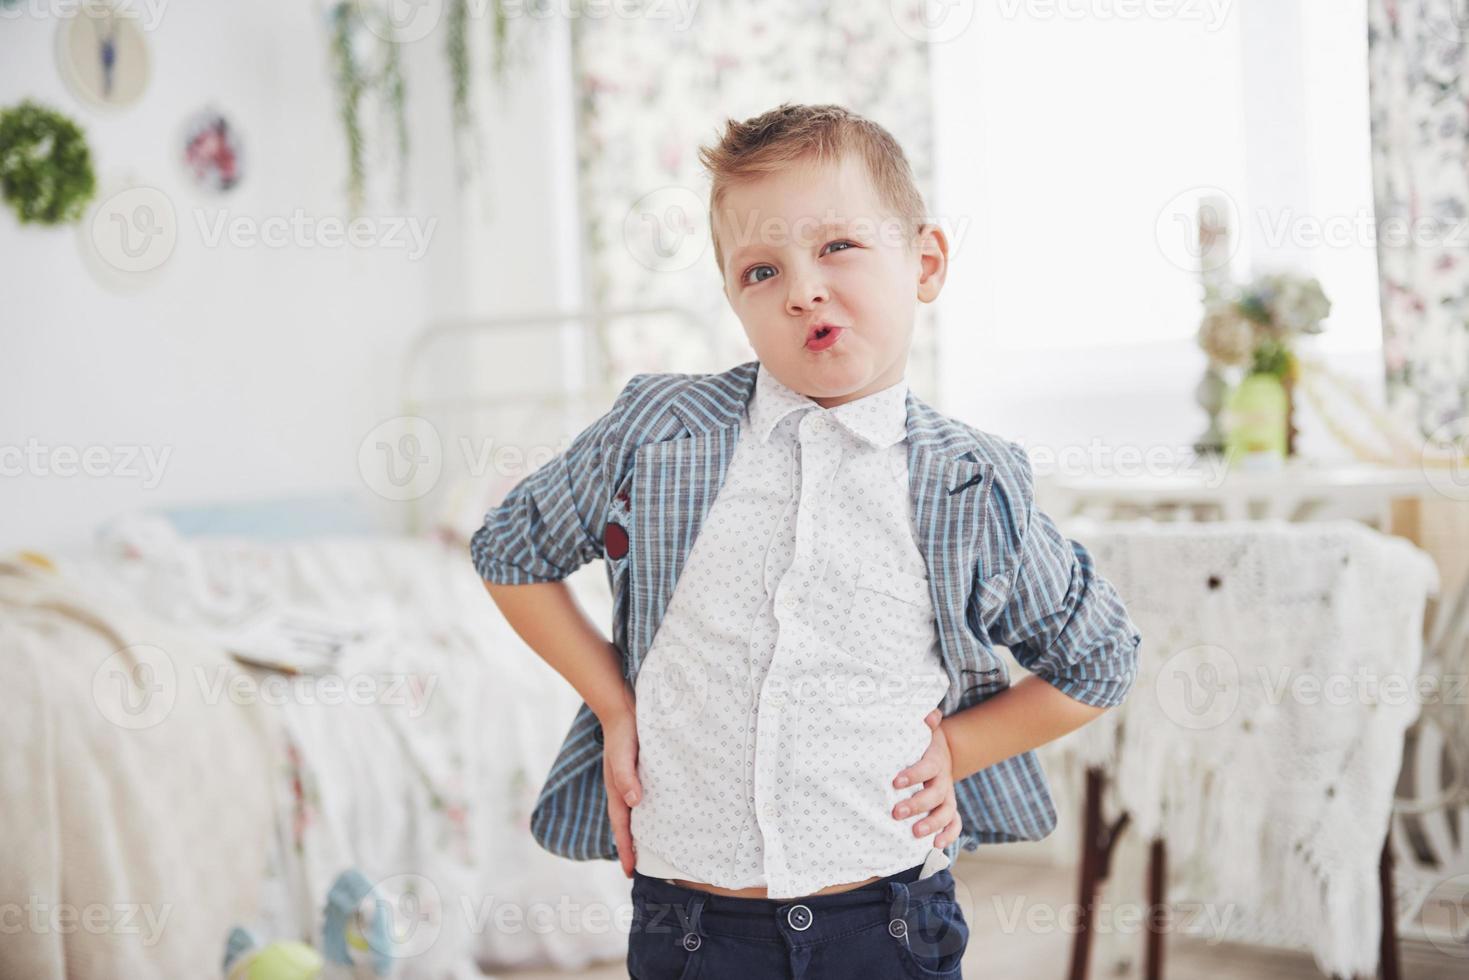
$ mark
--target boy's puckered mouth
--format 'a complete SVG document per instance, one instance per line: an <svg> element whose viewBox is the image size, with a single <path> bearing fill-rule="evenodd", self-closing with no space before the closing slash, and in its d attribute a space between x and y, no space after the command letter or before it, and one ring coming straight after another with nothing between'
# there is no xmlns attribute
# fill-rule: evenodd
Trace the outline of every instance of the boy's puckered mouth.
<svg viewBox="0 0 1469 980"><path fill-rule="evenodd" d="M803 344L807 349L815 351L824 350L834 345L847 328L832 324L826 321L817 321L808 327Z"/></svg>

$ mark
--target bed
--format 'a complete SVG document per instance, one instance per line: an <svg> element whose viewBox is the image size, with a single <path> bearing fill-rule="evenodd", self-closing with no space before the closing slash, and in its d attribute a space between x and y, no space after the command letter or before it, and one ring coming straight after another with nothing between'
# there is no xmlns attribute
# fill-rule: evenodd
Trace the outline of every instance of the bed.
<svg viewBox="0 0 1469 980"><path fill-rule="evenodd" d="M408 516L398 531L381 531L382 495L223 505L124 515L99 528L92 548L64 555L41 549L0 556L0 661L9 677L0 724L13 751L0 764L0 824L8 833L0 899L22 904L37 925L8 935L0 946L0 975L32 978L222 976L227 936L238 925L265 941L294 938L324 949L324 905L343 872L360 872L389 910L390 958L356 946L353 966L332 966L338 975L459 978L530 966L570 970L625 954L629 883L614 862L572 863L539 849L528 831L529 812L581 698L516 636L488 598L468 559L467 540L484 514L524 473L449 452L433 492L389 503ZM503 348L505 322L442 325L419 336L405 362L404 417L430 420L443 445L472 446L463 433L511 433L555 451L550 431L574 434L619 380L589 372L571 393L455 392L439 362L471 379L484 351ZM567 581L594 621L610 623L610 595L601 563L591 563ZM294 640L283 647L262 642L289 625ZM513 321L536 329L575 316ZM99 928L75 927L88 914Z"/></svg>

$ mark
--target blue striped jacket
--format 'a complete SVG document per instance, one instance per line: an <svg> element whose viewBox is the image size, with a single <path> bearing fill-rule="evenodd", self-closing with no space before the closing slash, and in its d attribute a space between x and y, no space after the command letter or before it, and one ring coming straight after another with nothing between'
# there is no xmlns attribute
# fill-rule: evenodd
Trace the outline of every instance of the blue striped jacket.
<svg viewBox="0 0 1469 980"><path fill-rule="evenodd" d="M1113 587L1096 572L1087 549L1061 535L1050 517L1034 506L1032 467L1022 447L938 413L909 390L906 402L911 497L921 553L926 560L948 690L939 708L946 717L1008 688L1008 671L993 645L1007 646L1018 663L1075 699L1102 707L1121 703L1134 682L1140 636ZM561 580L593 558L603 558L613 598L612 638L629 684L635 681L703 519L722 485L760 362L751 360L720 374L644 373L631 378L607 413L575 437L567 449L514 486L471 539L471 558L480 576L491 583L519 584ZM583 701L539 795L531 820L532 833L543 848L572 859L617 859L607 811L599 720ZM947 852L993 843L1044 838L1055 826L1056 815L1042 769L1031 751L986 767L955 785L964 831Z"/></svg>

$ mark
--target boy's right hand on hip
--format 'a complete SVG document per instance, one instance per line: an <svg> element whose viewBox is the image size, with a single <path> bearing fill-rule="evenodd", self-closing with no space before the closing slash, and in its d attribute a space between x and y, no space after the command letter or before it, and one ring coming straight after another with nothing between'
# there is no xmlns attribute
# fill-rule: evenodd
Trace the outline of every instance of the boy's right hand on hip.
<svg viewBox="0 0 1469 980"><path fill-rule="evenodd" d="M638 744L635 712L629 711L603 723L603 769L609 816L621 865L627 877L632 877L636 861L635 849L630 830L630 810L641 800L642 794L637 770Z"/></svg>

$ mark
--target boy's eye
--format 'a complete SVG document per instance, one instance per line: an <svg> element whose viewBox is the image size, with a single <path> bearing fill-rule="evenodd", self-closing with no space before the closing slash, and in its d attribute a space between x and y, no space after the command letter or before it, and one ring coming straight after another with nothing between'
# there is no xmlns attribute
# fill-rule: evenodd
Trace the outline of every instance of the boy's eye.
<svg viewBox="0 0 1469 980"><path fill-rule="evenodd" d="M752 267L743 274L742 278L742 282L746 284L754 284L770 277L768 276L756 275L763 271L767 272L771 275L775 275L775 270L770 265L758 265Z"/></svg>
<svg viewBox="0 0 1469 980"><path fill-rule="evenodd" d="M764 264L751 267L742 274L741 279L742 284L755 284L764 280L775 274L774 267ZM828 243L823 248L821 254L824 255L834 251L842 251L858 247L856 243L846 240L839 240Z"/></svg>

